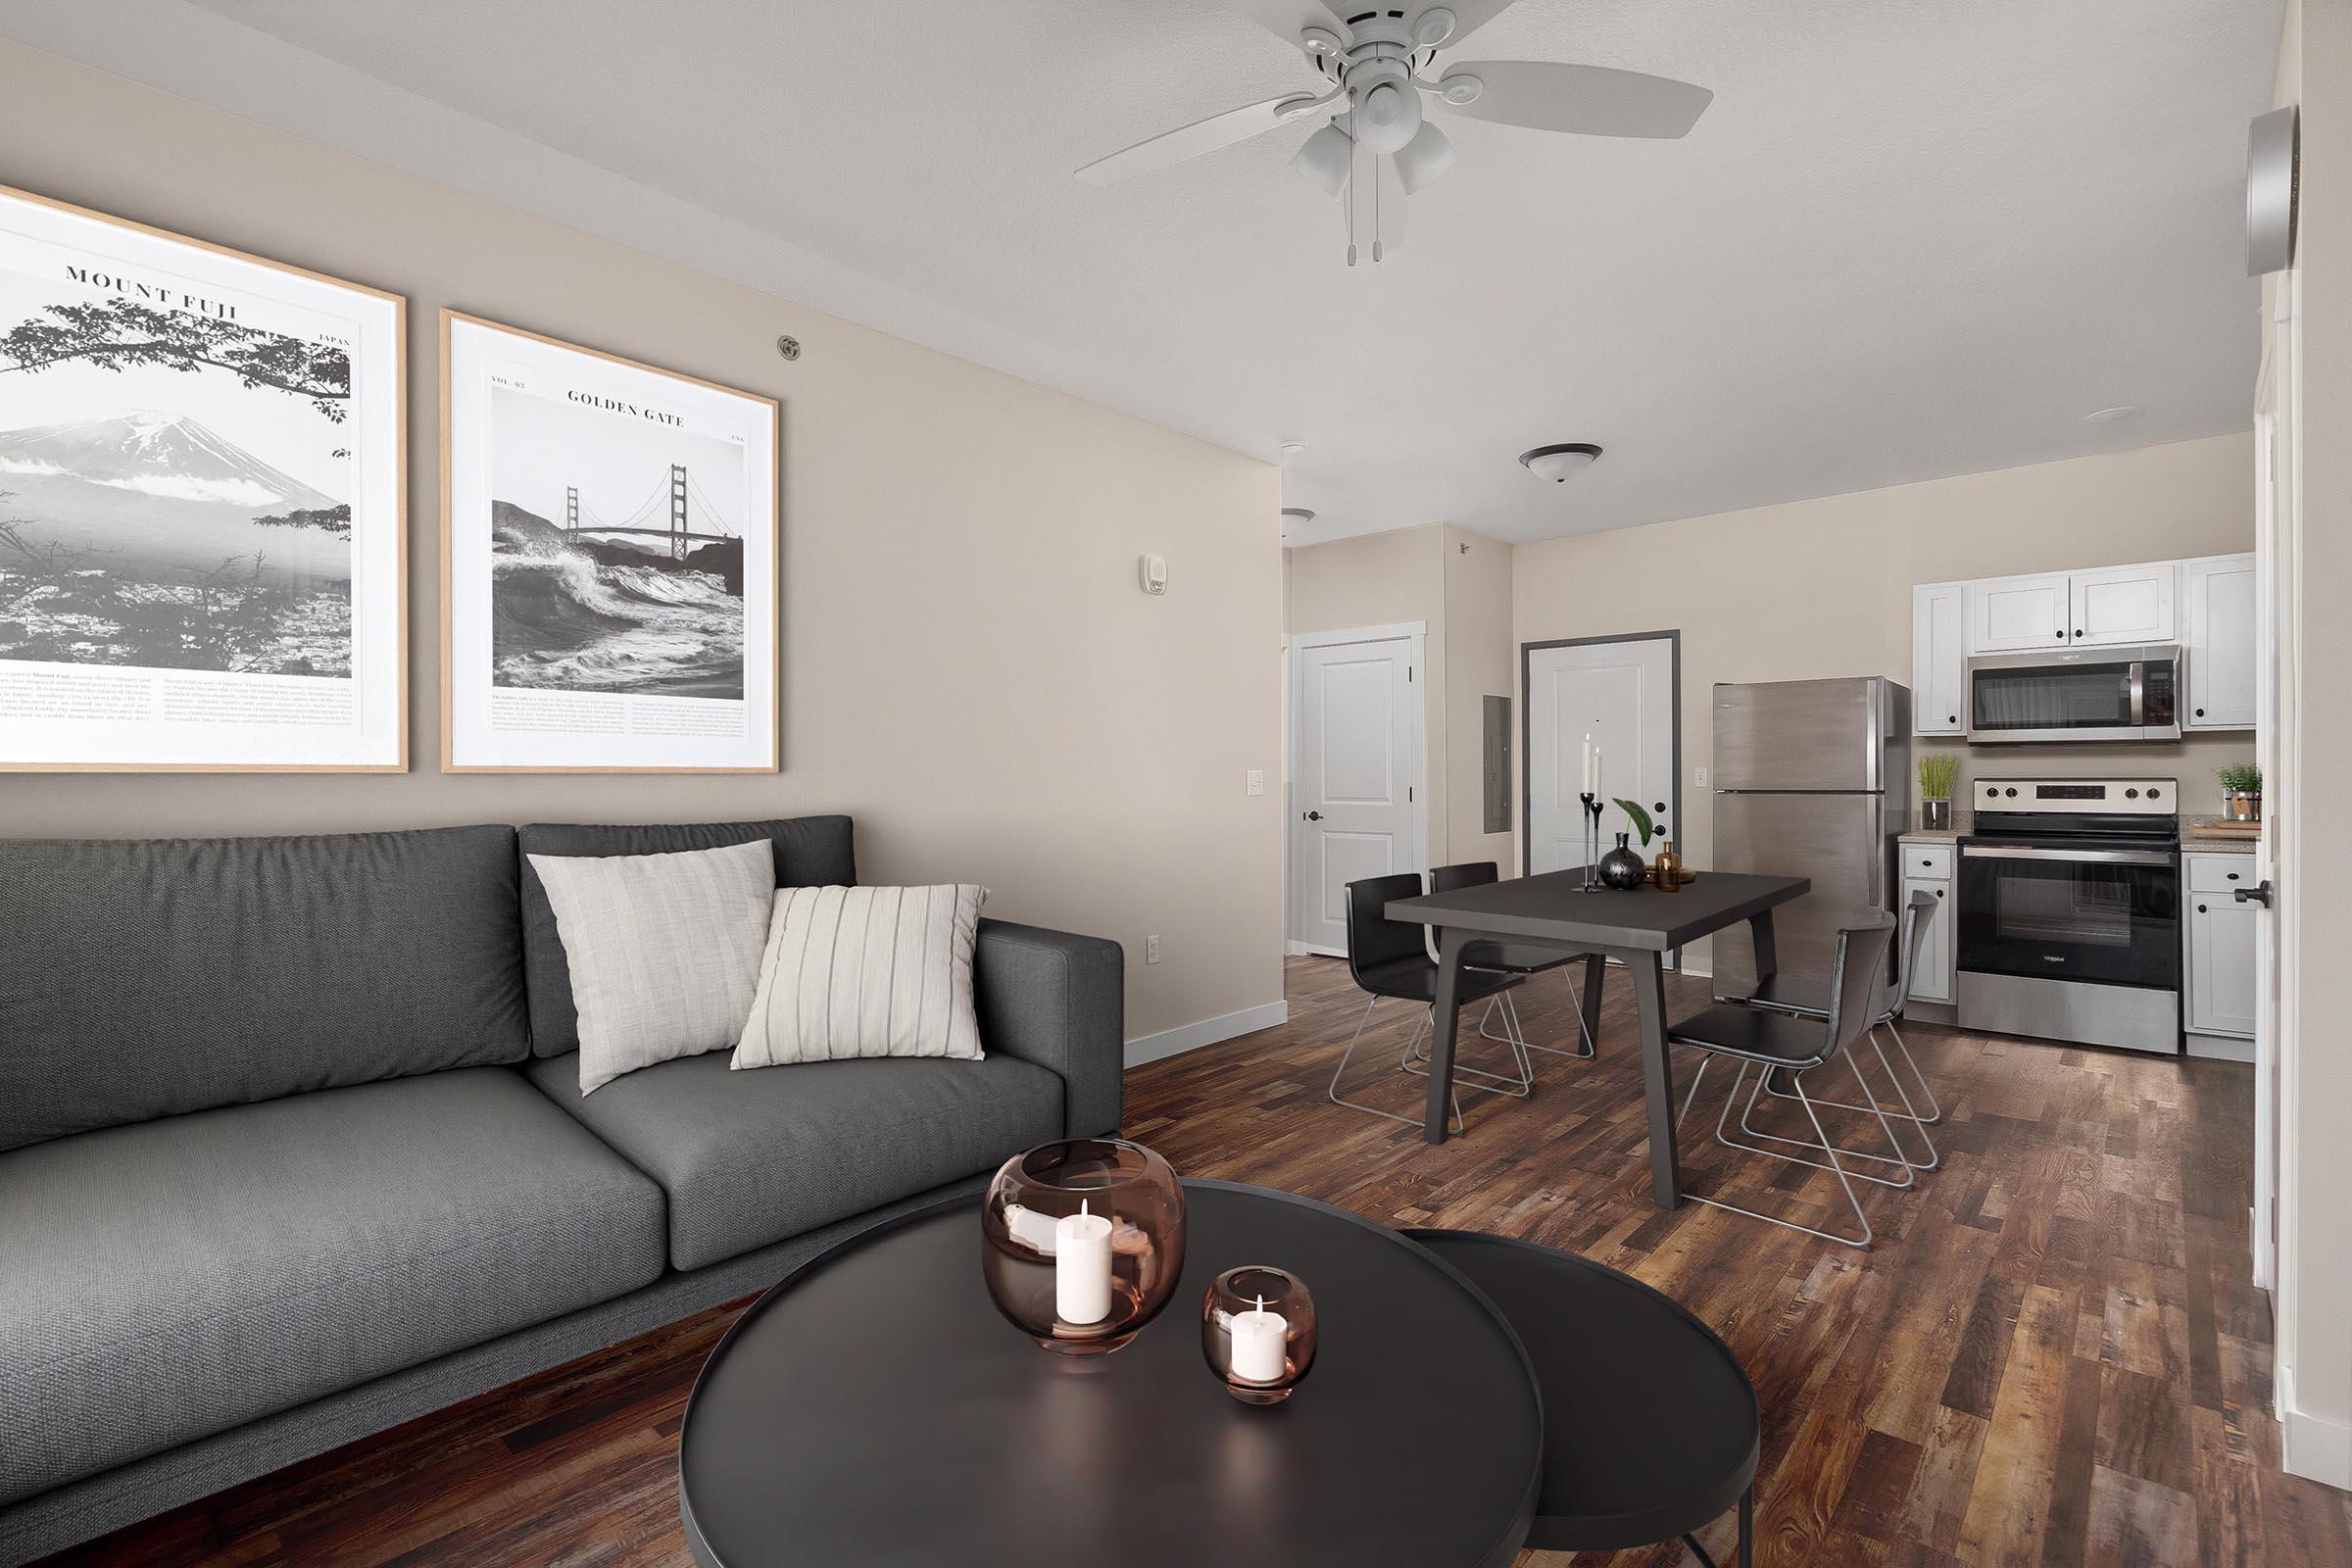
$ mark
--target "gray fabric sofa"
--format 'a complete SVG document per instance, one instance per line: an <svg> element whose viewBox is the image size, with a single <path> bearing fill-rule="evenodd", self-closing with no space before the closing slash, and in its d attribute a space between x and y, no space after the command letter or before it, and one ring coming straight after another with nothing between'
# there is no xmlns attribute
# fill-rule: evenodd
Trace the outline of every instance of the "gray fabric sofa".
<svg viewBox="0 0 2352 1568"><path fill-rule="evenodd" d="M729 1073L724 1052L660 1064L579 1095L568 973L545 895L522 856L650 853L769 839L781 885L855 881L849 817L684 826L487 826L312 838L0 843L0 1565L21 1563L758 1289L843 1235L977 1183L1011 1153L1047 1139L1114 1131L1120 1115L1123 957L1114 942L983 921L974 973L986 1060L856 1060Z"/></svg>

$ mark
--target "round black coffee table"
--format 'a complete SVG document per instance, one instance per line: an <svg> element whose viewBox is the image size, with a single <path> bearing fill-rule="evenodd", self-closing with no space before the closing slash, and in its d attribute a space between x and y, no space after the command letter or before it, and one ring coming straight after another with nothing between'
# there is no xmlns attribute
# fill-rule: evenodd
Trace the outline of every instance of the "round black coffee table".
<svg viewBox="0 0 2352 1568"><path fill-rule="evenodd" d="M1541 1479L1543 1413L1532 1365L1508 1322L1459 1272L1396 1232L1313 1200L1236 1184L1187 1180L1188 1243L1184 1275L1168 1307L1134 1343L1112 1355L1077 1360L1042 1349L998 1314L982 1282L977 1200L957 1200L868 1230L811 1260L749 1308L713 1352L693 1393L680 1437L680 1503L691 1550L705 1568L863 1563L1095 1565L1181 1568L1267 1563L1337 1568L1504 1568L1524 1544ZM1262 1409L1229 1397L1201 1358L1199 1301L1216 1272L1254 1261L1298 1273L1316 1297L1320 1341L1314 1368L1288 1403Z"/></svg>
<svg viewBox="0 0 2352 1568"><path fill-rule="evenodd" d="M1738 1358L1711 1329L1672 1298L1619 1271L1556 1249L1477 1232L1414 1230L1404 1233L1451 1262L1511 1318L1537 1368L1546 1413L1544 1482L1526 1545L1565 1551L1624 1549L1685 1537L1705 1561L1693 1533L1738 1508L1737 1561L1745 1568L1752 1554L1752 1489L1760 1452L1759 1407L1752 1383Z"/></svg>

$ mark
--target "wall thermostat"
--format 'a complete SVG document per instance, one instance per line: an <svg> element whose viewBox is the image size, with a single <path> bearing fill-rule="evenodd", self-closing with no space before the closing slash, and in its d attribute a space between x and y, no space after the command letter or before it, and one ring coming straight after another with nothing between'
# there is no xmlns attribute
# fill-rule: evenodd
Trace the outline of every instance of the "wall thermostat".
<svg viewBox="0 0 2352 1568"><path fill-rule="evenodd" d="M1143 591L1152 595L1164 595L1167 590L1167 564L1163 557L1153 554L1146 554L1139 558L1139 579Z"/></svg>

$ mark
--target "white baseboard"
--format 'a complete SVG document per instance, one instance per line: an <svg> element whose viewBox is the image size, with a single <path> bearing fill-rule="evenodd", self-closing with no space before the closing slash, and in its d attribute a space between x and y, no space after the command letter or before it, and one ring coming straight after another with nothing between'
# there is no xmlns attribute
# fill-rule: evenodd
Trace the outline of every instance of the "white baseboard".
<svg viewBox="0 0 2352 1568"><path fill-rule="evenodd" d="M2250 1063L2256 1060L2254 1040L2190 1033L2185 1036L2187 1055L2201 1058Z"/></svg>
<svg viewBox="0 0 2352 1568"><path fill-rule="evenodd" d="M1125 1066L1132 1067L1286 1023L1290 1014L1287 999L1200 1020L1125 1042Z"/></svg>
<svg viewBox="0 0 2352 1568"><path fill-rule="evenodd" d="M2283 1365L2278 1368L2276 1390L2282 1444L2282 1466L2287 1472L2343 1490L2352 1490L2352 1422L2303 1411L2295 1405L2292 1368Z"/></svg>

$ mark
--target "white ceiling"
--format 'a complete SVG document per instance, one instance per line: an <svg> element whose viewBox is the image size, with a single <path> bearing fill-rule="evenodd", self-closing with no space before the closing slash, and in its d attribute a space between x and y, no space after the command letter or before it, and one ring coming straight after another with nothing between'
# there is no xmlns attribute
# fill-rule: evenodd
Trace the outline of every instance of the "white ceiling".
<svg viewBox="0 0 2352 1568"><path fill-rule="evenodd" d="M11 0L0 32L459 185L1271 459L1290 437L1310 445L1286 465L1284 502L1319 513L1293 543L1445 519L1510 540L1534 539L2246 428L2259 292L2242 270L2242 175L2246 120L2269 106L2279 0L1521 0L1471 40L1468 56L1588 62L1685 77L1717 93L1686 141L1610 141L1449 120L1461 164L1412 202L1405 241L1380 266L1346 267L1340 211L1284 168L1303 124L1108 189L1079 183L1071 170L1161 129L1316 82L1295 50L1210 0L525 0L321 4L314 0ZM1513 462L1521 449L1560 439L1601 442L1602 462L1564 487L1540 482ZM2084 423L2086 412L2125 403L2147 411L2119 424Z"/></svg>

